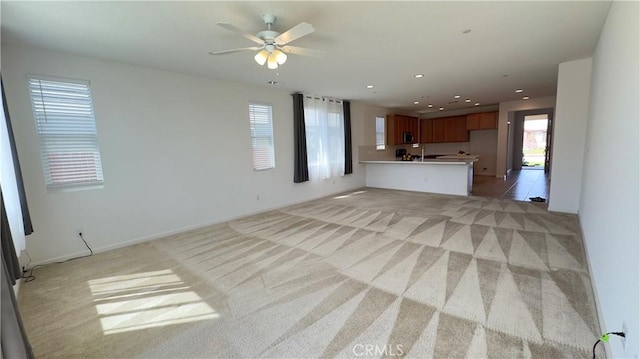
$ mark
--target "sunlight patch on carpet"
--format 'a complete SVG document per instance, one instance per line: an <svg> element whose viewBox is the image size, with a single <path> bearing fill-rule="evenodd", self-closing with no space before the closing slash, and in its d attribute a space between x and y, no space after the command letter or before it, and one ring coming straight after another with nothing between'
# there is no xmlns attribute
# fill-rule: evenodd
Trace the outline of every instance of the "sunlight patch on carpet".
<svg viewBox="0 0 640 359"><path fill-rule="evenodd" d="M219 314L212 308L176 274L171 269L102 278L88 281L93 296L96 309L105 335L165 326L219 318Z"/></svg>

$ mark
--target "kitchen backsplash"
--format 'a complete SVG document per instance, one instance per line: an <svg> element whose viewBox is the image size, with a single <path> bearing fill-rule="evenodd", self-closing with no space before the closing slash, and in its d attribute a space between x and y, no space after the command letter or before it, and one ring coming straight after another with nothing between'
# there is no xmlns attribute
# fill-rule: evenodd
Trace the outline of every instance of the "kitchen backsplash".
<svg viewBox="0 0 640 359"><path fill-rule="evenodd" d="M414 148L410 145L403 145L391 146L397 148L406 148L408 153L415 155L421 155L422 151L422 148L424 148L424 155L433 154L455 154L460 151L470 152L470 142L460 142L458 143L432 143L420 144L420 147Z"/></svg>
<svg viewBox="0 0 640 359"><path fill-rule="evenodd" d="M461 151L481 156L478 161L474 164L474 174L480 175L495 176L496 172L497 130L484 130L482 131L470 131L470 142L442 143L431 143L421 144L415 148L411 145L391 145L382 150L378 150L375 145L361 146L358 149L358 161L376 160L380 161L387 160L396 160L395 153L398 148L406 149L409 154L416 155L421 155L424 147L424 155L437 155L455 154Z"/></svg>

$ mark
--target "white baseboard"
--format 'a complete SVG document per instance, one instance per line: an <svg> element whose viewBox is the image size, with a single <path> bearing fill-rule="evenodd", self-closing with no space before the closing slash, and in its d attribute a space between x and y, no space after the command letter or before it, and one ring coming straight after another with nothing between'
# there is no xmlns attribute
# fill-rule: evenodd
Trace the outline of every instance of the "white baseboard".
<svg viewBox="0 0 640 359"><path fill-rule="evenodd" d="M581 233L580 234L583 241L584 247L584 254L586 259L588 272L595 304L598 321L600 332L599 334L607 332L604 326L604 320L601 307L599 298L597 288L594 283L593 273L590 259L589 252L586 241L584 237L584 232L582 224L579 213L578 212L577 217ZM605 349L606 357L609 358L614 358L609 343L603 343Z"/></svg>

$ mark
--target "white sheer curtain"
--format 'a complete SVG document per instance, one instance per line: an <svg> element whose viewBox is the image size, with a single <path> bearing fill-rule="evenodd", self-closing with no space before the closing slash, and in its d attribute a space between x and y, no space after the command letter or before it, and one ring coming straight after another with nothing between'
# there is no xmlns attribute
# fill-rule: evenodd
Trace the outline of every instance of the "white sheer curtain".
<svg viewBox="0 0 640 359"><path fill-rule="evenodd" d="M304 108L307 154L309 177L311 181L340 176L344 175L345 155L344 149L345 145L344 140L344 122L342 101L310 95L305 95L304 100Z"/></svg>

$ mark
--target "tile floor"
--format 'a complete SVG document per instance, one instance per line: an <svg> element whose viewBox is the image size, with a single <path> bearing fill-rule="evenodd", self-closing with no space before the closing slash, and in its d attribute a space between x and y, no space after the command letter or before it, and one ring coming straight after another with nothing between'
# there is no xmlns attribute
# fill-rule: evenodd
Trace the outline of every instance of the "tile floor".
<svg viewBox="0 0 640 359"><path fill-rule="evenodd" d="M544 173L542 169L522 169L524 170L512 171L506 179L497 178L489 176L474 176L472 195L475 196L514 200L530 202L530 197L537 197L548 198L550 180L549 175Z"/></svg>

